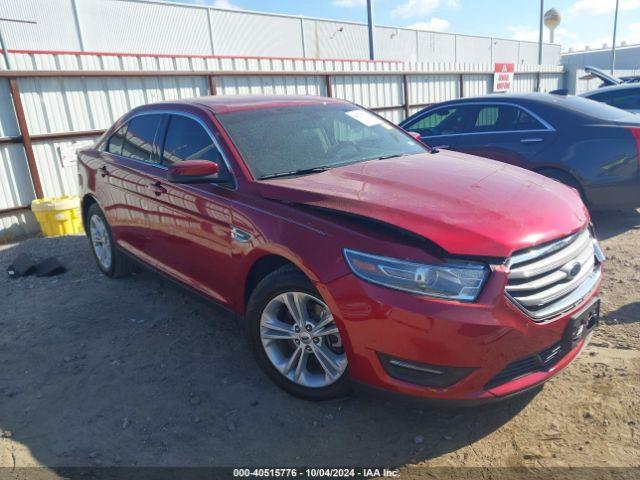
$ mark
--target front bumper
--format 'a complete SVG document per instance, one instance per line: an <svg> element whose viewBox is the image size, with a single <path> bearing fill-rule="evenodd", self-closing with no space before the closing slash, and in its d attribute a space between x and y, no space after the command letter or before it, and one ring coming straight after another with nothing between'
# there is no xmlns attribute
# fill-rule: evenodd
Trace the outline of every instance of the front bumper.
<svg viewBox="0 0 640 480"><path fill-rule="evenodd" d="M375 389L429 399L447 400L457 403L476 403L504 398L531 389L544 382L564 368L576 358L588 341L584 338L576 341L563 351L561 357L547 368L523 374L499 384L491 383L510 364L539 353L561 342L566 335L569 322L598 296L601 281L574 309L548 321L534 322L505 297L506 271L494 271L477 301L472 303L446 301L397 291L367 283L350 274L325 285L317 285L332 311L340 328L349 360L349 373L353 381ZM388 374L380 359L381 355L433 366L467 368L473 371L449 387L429 387L397 379Z"/></svg>

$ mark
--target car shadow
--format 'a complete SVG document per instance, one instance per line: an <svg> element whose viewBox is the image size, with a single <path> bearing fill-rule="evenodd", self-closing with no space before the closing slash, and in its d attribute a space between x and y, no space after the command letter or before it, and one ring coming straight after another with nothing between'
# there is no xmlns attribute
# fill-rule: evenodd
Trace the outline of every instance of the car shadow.
<svg viewBox="0 0 640 480"><path fill-rule="evenodd" d="M115 281L99 274L84 236L32 239L0 251L0 265L4 269L20 251L40 256L56 256L69 270L57 277L9 279L6 274L0 275L0 287L5 299L0 321L0 427L5 433L3 442L15 465L39 464L55 470L70 466L215 466L367 465L400 466L437 457L479 440L505 424L529 403L537 391L490 406L451 410L413 407L358 395L341 401L314 403L297 399L281 391L261 373L233 316L190 295L148 271ZM0 454L3 464L11 463Z"/></svg>
<svg viewBox="0 0 640 480"><path fill-rule="evenodd" d="M626 324L640 322L640 302L634 302L622 306L616 310L607 313L602 317L601 321L609 325Z"/></svg>
<svg viewBox="0 0 640 480"><path fill-rule="evenodd" d="M591 217L595 227L597 237L601 240L605 240L618 235L634 228L640 228L640 210L632 209L627 210L620 210L601 212L596 211L591 213Z"/></svg>

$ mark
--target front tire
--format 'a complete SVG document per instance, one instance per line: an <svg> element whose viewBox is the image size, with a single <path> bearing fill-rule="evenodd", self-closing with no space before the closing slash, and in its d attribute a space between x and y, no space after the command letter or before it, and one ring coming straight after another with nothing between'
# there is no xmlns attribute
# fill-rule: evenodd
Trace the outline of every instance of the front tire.
<svg viewBox="0 0 640 480"><path fill-rule="evenodd" d="M133 266L130 260L121 252L116 247L112 237L111 230L104 214L98 205L95 203L89 207L87 214L87 233L98 268L107 276L115 278L125 276L132 272Z"/></svg>
<svg viewBox="0 0 640 480"><path fill-rule="evenodd" d="M347 359L340 334L330 311L306 276L293 266L285 266L266 276L257 286L250 296L246 314L249 338L259 365L274 382L286 391L298 397L317 401L345 397L351 392L347 369Z"/></svg>

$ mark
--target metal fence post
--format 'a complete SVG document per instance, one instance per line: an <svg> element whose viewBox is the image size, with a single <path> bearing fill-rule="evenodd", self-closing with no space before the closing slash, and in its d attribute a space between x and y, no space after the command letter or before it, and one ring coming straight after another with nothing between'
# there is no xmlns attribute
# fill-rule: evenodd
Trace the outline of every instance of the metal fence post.
<svg viewBox="0 0 640 480"><path fill-rule="evenodd" d="M410 116L409 111L410 113L410 102L408 84L408 76L405 72L405 74L403 74L403 81L404 99L403 104L405 116L405 119L409 117Z"/></svg>
<svg viewBox="0 0 640 480"><path fill-rule="evenodd" d="M331 80L331 76L330 75L326 75L324 76L325 82L326 96L329 97L333 97L333 92Z"/></svg>
<svg viewBox="0 0 640 480"><path fill-rule="evenodd" d="M541 92L541 72L542 71L538 70L537 75L537 83L536 90L537 92Z"/></svg>
<svg viewBox="0 0 640 480"><path fill-rule="evenodd" d="M17 78L10 76L9 81L10 91L13 103L15 113L24 148L25 153L36 197L39 199L44 197L44 195L35 157L24 109L21 99Z"/></svg>
<svg viewBox="0 0 640 480"><path fill-rule="evenodd" d="M210 95L214 96L218 94L217 89L217 83L215 77L212 75L208 75L207 79L208 77L209 91Z"/></svg>

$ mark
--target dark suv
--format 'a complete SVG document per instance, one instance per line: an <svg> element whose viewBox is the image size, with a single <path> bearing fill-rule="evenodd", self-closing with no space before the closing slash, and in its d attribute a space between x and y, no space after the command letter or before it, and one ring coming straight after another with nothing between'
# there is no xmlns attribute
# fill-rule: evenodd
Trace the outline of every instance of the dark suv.
<svg viewBox="0 0 640 480"><path fill-rule="evenodd" d="M500 94L449 101L430 106L407 119L399 125L411 132L417 132L423 141L431 146L449 149L498 160L532 170L560 181L577 189L587 204L594 209L604 209L640 206L639 152L640 148L640 117L616 108L579 97L549 94Z"/></svg>

